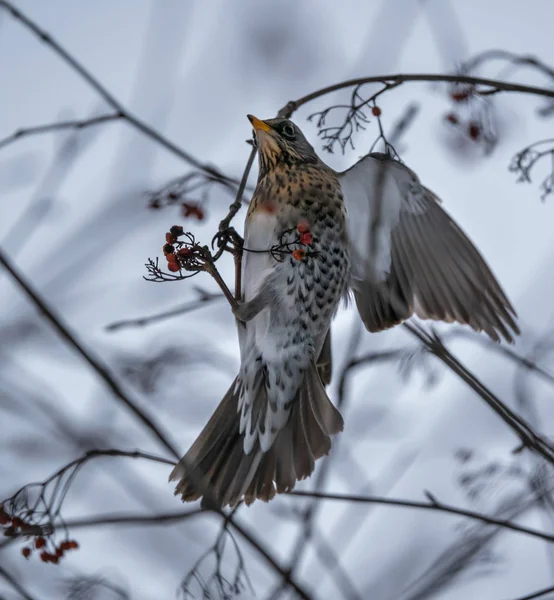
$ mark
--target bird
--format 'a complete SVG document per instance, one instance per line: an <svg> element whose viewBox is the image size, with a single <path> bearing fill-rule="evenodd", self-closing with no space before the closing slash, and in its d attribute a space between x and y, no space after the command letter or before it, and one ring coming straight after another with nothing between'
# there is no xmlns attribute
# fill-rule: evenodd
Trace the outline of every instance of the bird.
<svg viewBox="0 0 554 600"><path fill-rule="evenodd" d="M202 498L203 506L234 507L240 502L268 501L293 489L297 481L311 476L317 460L330 452L332 436L343 430L343 418L326 393L332 371L330 326L341 302L352 296L362 321L369 332L384 331L412 317L465 324L477 331L483 331L494 340L512 342L519 333L516 312L479 251L441 205L439 197L423 185L412 170L386 153L370 152L343 173L334 170L323 162L298 126L286 117L263 120L247 115L253 127L253 142L258 149L259 176L245 219L241 265L242 277L241 297L233 311L237 323L241 362L239 373L199 436L171 473L169 481L178 481L174 492L187 502Z"/></svg>

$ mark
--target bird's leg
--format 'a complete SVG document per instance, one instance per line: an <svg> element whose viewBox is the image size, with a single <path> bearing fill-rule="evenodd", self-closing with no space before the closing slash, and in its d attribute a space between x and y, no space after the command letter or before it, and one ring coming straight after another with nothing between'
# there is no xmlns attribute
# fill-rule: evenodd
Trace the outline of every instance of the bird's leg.
<svg viewBox="0 0 554 600"><path fill-rule="evenodd" d="M239 306L235 298L220 274L215 264L214 260L211 256L207 247L204 247L205 253L205 263L203 269L211 275L214 279L229 302L233 311L234 312Z"/></svg>
<svg viewBox="0 0 554 600"><path fill-rule="evenodd" d="M233 313L237 320L241 321L246 323L252 319L262 310L268 306L267 295L262 291L251 300L247 302L239 303L233 309Z"/></svg>

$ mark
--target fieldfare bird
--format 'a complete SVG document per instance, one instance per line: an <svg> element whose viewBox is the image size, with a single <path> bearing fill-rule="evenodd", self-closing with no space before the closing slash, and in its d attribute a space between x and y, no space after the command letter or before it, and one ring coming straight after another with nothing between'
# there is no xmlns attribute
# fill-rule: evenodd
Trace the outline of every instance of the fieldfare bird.
<svg viewBox="0 0 554 600"><path fill-rule="evenodd" d="M176 492L185 502L207 497L219 506L234 506L242 499L249 503L291 490L297 481L311 475L316 460L330 451L332 436L343 429L343 419L324 391L331 377L330 324L341 300L352 291L361 319L371 333L397 325L414 314L421 318L468 324L476 331L485 331L495 342L519 333L514 309L479 252L442 207L436 195L422 185L414 172L386 154L370 153L345 172L338 173L322 162L297 125L285 118L260 120L250 115L259 157L259 178L246 216L242 262L242 299L236 311L241 358L240 372L207 424L170 476L177 483Z"/></svg>

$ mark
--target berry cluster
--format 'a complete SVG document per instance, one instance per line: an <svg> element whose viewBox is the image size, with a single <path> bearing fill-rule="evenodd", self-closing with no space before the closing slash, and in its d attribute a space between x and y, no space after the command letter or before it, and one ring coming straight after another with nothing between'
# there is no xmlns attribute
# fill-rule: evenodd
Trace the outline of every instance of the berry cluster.
<svg viewBox="0 0 554 600"><path fill-rule="evenodd" d="M173 272L181 271L181 266L178 257L187 258L191 253L191 248L186 246L176 248L175 244L179 244L178 237L184 234L183 226L173 225L165 236L166 242L162 249L167 261L169 270Z"/></svg>
<svg viewBox="0 0 554 600"><path fill-rule="evenodd" d="M4 535L8 537L17 537L21 536L26 538L32 540L31 545L24 546L21 550L21 554L28 560L34 550L40 550L40 560L47 563L57 564L67 551L76 549L80 546L77 541L67 539L56 545L53 541L51 536L44 537L47 528L26 521L21 517L10 515L5 509L3 505L0 505L0 525L5 526Z"/></svg>

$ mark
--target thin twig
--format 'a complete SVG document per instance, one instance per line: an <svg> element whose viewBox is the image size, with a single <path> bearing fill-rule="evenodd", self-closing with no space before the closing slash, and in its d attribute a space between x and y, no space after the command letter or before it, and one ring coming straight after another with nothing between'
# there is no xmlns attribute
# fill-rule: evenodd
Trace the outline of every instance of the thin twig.
<svg viewBox="0 0 554 600"><path fill-rule="evenodd" d="M523 445L541 456L548 462L554 465L554 449L549 442L533 431L530 426L504 403L491 391L472 373L449 352L437 335L431 335L421 328L409 322L405 322L403 326L407 329L425 345L429 351L438 358L473 389L502 419L520 439Z"/></svg>
<svg viewBox="0 0 554 600"><path fill-rule="evenodd" d="M339 90L350 87L373 83L387 83L399 85L410 82L433 82L464 83L476 86L480 85L495 90L506 92L531 94L545 97L554 98L554 89L543 88L484 78L463 75L429 74L396 74L357 78L331 85L312 92L296 100L290 101L279 111L279 116L289 118L300 107L320 97ZM480 94L479 90L473 93Z"/></svg>
<svg viewBox="0 0 554 600"><path fill-rule="evenodd" d="M120 119L124 116L119 113L111 113L87 119L62 121L35 126L27 128L22 128L17 130L11 135L0 140L0 149L5 147L16 141L25 137L56 131L68 129L73 129L77 130L86 128L104 123Z"/></svg>
<svg viewBox="0 0 554 600"><path fill-rule="evenodd" d="M187 303L164 312L139 318L122 320L111 323L105 326L106 330L111 332L130 327L143 327L172 317L177 316L191 312L204 306L212 301L223 298L223 294L214 294L201 291L201 295L199 299Z"/></svg>
<svg viewBox="0 0 554 600"><path fill-rule="evenodd" d="M253 538L249 532L235 521L230 522L232 528L236 530L244 539L258 551L281 577L285 583L292 587L297 594L305 600L313 600L310 594L307 593L295 580L289 571L284 569L269 552L269 551Z"/></svg>
<svg viewBox="0 0 554 600"><path fill-rule="evenodd" d="M345 494L338 494L318 492L302 491L291 491L287 495L312 498L323 500L329 500L368 504L378 504L426 510L437 511L465 517L475 520L505 528L548 541L550 543L554 543L554 536L534 529L518 525L506 520L494 518L474 511L459 508L437 501L433 496L433 501L424 502L372 496Z"/></svg>
<svg viewBox="0 0 554 600"><path fill-rule="evenodd" d="M247 161L245 169L242 176L235 200L229 207L229 211L226 217L220 222L219 231L224 231L230 226L231 221L240 209L242 205L243 196L251 169L257 152L257 148L253 147Z"/></svg>
<svg viewBox="0 0 554 600"><path fill-rule="evenodd" d="M538 598L543 597L551 593L554 593L554 586L549 586L551 587L540 589L542 590L540 590L524 596L513 600L534 600Z"/></svg>

